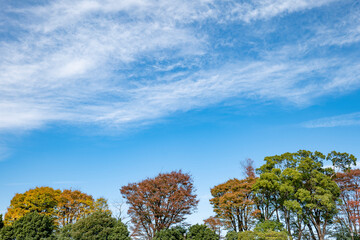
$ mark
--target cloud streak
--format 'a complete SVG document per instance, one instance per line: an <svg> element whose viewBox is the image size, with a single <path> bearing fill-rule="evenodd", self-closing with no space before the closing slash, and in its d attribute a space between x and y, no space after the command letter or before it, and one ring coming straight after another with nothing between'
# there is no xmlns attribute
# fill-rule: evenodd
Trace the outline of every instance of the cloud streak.
<svg viewBox="0 0 360 240"><path fill-rule="evenodd" d="M302 126L308 128L325 128L338 127L355 126L359 126L360 124L360 112L356 112L356 113L347 114L330 117L327 117L314 120L303 123Z"/></svg>
<svg viewBox="0 0 360 240"><path fill-rule="evenodd" d="M0 131L27 130L39 128L47 124L61 122L72 124L89 123L123 129L132 124L145 124L175 113L211 106L233 98L239 98L245 101L278 101L303 106L309 105L318 97L335 93L343 94L360 87L358 59L346 59L341 56L303 56L293 57L294 43L289 43L281 49L253 49L257 54L253 57L241 56L235 59L217 50L211 39L218 38L209 26L220 27L238 25L251 30L255 21L269 21L273 18L328 5L336 1L281 0L253 1L248 2L204 0L194 1L75 1L62 0L46 4L20 8L8 5L1 19L8 18L12 27L8 31L8 37L0 38L0 113ZM319 35L306 42L310 50L315 46L321 48L320 40L327 36L333 36L327 45L332 45L344 41L332 35L335 31L319 31ZM232 46L232 52L241 52L241 46ZM358 35L351 35L355 40ZM20 22L19 17L26 20Z"/></svg>

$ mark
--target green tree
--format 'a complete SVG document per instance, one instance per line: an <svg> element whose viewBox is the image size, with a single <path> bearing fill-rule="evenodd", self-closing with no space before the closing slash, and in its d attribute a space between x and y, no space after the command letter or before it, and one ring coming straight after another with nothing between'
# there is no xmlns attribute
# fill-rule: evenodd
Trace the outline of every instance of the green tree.
<svg viewBox="0 0 360 240"><path fill-rule="evenodd" d="M186 231L184 228L180 227L173 227L175 228L165 229L164 229L157 233L153 239L154 240L183 240L186 233Z"/></svg>
<svg viewBox="0 0 360 240"><path fill-rule="evenodd" d="M255 232L251 231L246 231L238 233L237 237L239 237L236 239L243 240L257 240L258 238L257 234Z"/></svg>
<svg viewBox="0 0 360 240"><path fill-rule="evenodd" d="M71 231L73 224L69 224L64 226L57 232L56 237L56 239L59 240L73 240L71 236Z"/></svg>
<svg viewBox="0 0 360 240"><path fill-rule="evenodd" d="M284 226L280 222L268 220L263 222L259 222L255 228L254 231L245 231L238 234L238 239L241 240L288 240L288 235L283 227Z"/></svg>
<svg viewBox="0 0 360 240"><path fill-rule="evenodd" d="M105 212L95 212L87 217L79 220L71 226L70 233L71 238L75 240L130 240L129 233L125 224L124 224L119 220L117 220L110 215L109 213ZM66 232L63 237L66 239Z"/></svg>
<svg viewBox="0 0 360 240"><path fill-rule="evenodd" d="M260 232L275 231L280 232L285 230L282 223L276 221L266 220L268 221L260 222L256 225L256 226L254 230L256 232Z"/></svg>
<svg viewBox="0 0 360 240"><path fill-rule="evenodd" d="M228 231L225 237L226 240L238 240L238 233L234 231Z"/></svg>
<svg viewBox="0 0 360 240"><path fill-rule="evenodd" d="M261 211L264 220L275 219L278 221L283 220L289 235L296 235L299 240L303 236L305 227L309 232L312 239L324 240L329 225L333 223L333 219L337 212L337 203L339 202L340 190L336 183L331 179L335 176L333 168L324 168L323 164L326 159L332 161L334 165L338 165L342 169L351 162L344 154L340 154L342 158L338 157L339 153L333 152L326 157L323 153L301 150L295 153L286 153L265 158L265 164L258 169L259 179L256 183L253 188L256 193L258 206ZM292 226L295 226L296 231L292 231Z"/></svg>
<svg viewBox="0 0 360 240"><path fill-rule="evenodd" d="M4 226L0 231L0 240L12 240L14 239L13 228L12 226Z"/></svg>
<svg viewBox="0 0 360 240"><path fill-rule="evenodd" d="M219 240L219 236L213 231L203 224L201 225L197 224L190 227L187 235L187 239L196 240Z"/></svg>
<svg viewBox="0 0 360 240"><path fill-rule="evenodd" d="M14 239L19 240L32 240L49 239L52 235L54 228L55 228L53 219L46 215L40 214L36 212L32 212L27 214L23 217L15 221L11 226L7 226L2 229L0 233L0 240L10 240Z"/></svg>

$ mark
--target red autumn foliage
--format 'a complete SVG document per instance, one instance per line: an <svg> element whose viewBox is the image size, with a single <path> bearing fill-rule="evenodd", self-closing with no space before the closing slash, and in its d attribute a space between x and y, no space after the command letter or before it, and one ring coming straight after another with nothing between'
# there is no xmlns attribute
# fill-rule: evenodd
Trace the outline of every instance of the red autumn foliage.
<svg viewBox="0 0 360 240"><path fill-rule="evenodd" d="M349 231L359 235L360 231L360 169L356 169L341 173L337 173L335 180L340 188L341 192L340 196L343 203L339 208L340 216L338 220L349 229Z"/></svg>
<svg viewBox="0 0 360 240"><path fill-rule="evenodd" d="M160 174L154 178L149 178L138 183L131 183L121 188L121 193L129 205L130 206L128 212L134 225L134 231L139 235L143 236L148 239L152 239L156 233L163 229L168 229L170 226L183 221L186 215L190 214L195 210L198 203L193 185L192 180L189 174L185 174L180 171L174 171L170 173Z"/></svg>
<svg viewBox="0 0 360 240"><path fill-rule="evenodd" d="M219 218L217 218L212 216L204 220L204 224L212 230L217 234L220 236L221 232L221 228L223 225Z"/></svg>

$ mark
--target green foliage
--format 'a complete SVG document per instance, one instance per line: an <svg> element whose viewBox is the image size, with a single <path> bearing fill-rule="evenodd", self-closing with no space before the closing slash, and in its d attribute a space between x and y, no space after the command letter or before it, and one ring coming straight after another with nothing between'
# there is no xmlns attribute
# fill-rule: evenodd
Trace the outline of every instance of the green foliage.
<svg viewBox="0 0 360 240"><path fill-rule="evenodd" d="M336 226L332 231L330 235L333 238L331 239L342 240L360 240L360 235L355 233L354 232L352 237L348 227L340 223L336 225Z"/></svg>
<svg viewBox="0 0 360 240"><path fill-rule="evenodd" d="M326 159L332 162L334 167L344 172L350 170L351 166L352 165L356 165L356 160L357 160L354 155L346 153L339 153L341 152L331 151L333 152L329 153Z"/></svg>
<svg viewBox="0 0 360 240"><path fill-rule="evenodd" d="M124 225L121 221L114 218L107 212L96 212L85 218L81 219L75 223L67 233L63 231L63 239L67 239L70 234L71 239L78 240L130 240L129 233L125 224Z"/></svg>
<svg viewBox="0 0 360 240"><path fill-rule="evenodd" d="M256 225L256 226L254 230L256 232L262 232L275 231L279 232L281 231L285 231L283 224L277 221L267 220L268 221L260 222Z"/></svg>
<svg viewBox="0 0 360 240"><path fill-rule="evenodd" d="M12 240L14 239L13 228L12 226L4 226L0 231L0 240Z"/></svg>
<svg viewBox="0 0 360 240"><path fill-rule="evenodd" d="M288 235L295 234L299 237L304 235L304 231L305 223L309 223L318 235L318 239L324 239L326 234L328 225L332 223L337 211L337 205L339 201L340 191L339 187L333 179L334 175L334 170L330 168L324 168L323 163L326 159L325 155L319 152L313 152L302 150L295 153L286 153L265 158L266 163L260 167L257 171L260 177L253 188L257 197L257 203L261 211L262 220L267 220L274 219L275 213L279 213L284 221ZM344 169L352 163L354 159L352 155L338 153L332 152L327 159L332 161L339 168Z"/></svg>
<svg viewBox="0 0 360 240"><path fill-rule="evenodd" d="M164 229L157 233L153 239L154 240L183 240L186 232L186 230L180 227L173 227L175 228L165 229Z"/></svg>
<svg viewBox="0 0 360 240"><path fill-rule="evenodd" d="M276 221L266 220L268 221L259 222L255 228L254 231L246 231L238 233L238 239L241 240L287 240L288 236L284 228L282 223Z"/></svg>
<svg viewBox="0 0 360 240"><path fill-rule="evenodd" d="M68 224L68 225L63 226L57 234L56 237L57 240L69 240L73 239L71 237L71 232L72 224Z"/></svg>
<svg viewBox="0 0 360 240"><path fill-rule="evenodd" d="M225 237L226 240L237 240L238 238L238 233L234 231L231 231L227 232L227 233Z"/></svg>
<svg viewBox="0 0 360 240"><path fill-rule="evenodd" d="M258 238L257 234L255 232L251 231L246 231L238 233L238 238L236 239L243 240L257 240Z"/></svg>
<svg viewBox="0 0 360 240"><path fill-rule="evenodd" d="M11 226L7 226L3 228L0 232L0 240L12 240L14 239L19 240L31 240L50 239L52 235L54 228L55 228L53 219L51 217L37 213L38 212L32 212L27 214L23 217L15 221Z"/></svg>
<svg viewBox="0 0 360 240"><path fill-rule="evenodd" d="M191 226L187 235L187 239L196 240L219 240L219 236L213 231L206 226L207 225L201 225L197 224L192 226Z"/></svg>
<svg viewBox="0 0 360 240"><path fill-rule="evenodd" d="M241 240L288 240L288 235L285 233L287 232L277 232L273 231L261 232L249 231L246 231L238 233L238 239Z"/></svg>
<svg viewBox="0 0 360 240"><path fill-rule="evenodd" d="M263 233L259 232L255 232L256 234L257 240L288 240L288 236L286 232L278 232L272 231L268 231Z"/></svg>

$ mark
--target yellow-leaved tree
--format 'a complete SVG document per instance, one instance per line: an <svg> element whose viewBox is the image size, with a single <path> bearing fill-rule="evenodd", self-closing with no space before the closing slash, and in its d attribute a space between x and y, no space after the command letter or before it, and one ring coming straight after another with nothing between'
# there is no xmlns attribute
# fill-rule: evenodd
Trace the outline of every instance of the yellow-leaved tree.
<svg viewBox="0 0 360 240"><path fill-rule="evenodd" d="M81 218L85 217L96 211L106 212L111 214L106 199L100 198L95 201L92 196L77 190L66 189L62 191L57 189L57 190L50 187L37 187L27 191L24 193L17 193L13 198L6 214L5 215L5 225L11 225L15 220L19 219L30 212L35 212L52 217L58 225L63 226L69 224L74 223Z"/></svg>
<svg viewBox="0 0 360 240"><path fill-rule="evenodd" d="M10 206L5 216L5 225L11 225L15 220L19 219L25 215L30 212L36 212L50 216L54 216L56 211L56 207L58 202L58 198L62 192L59 190L55 190L50 187L38 187L29 190L24 193L17 193L11 201Z"/></svg>

